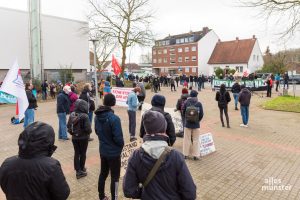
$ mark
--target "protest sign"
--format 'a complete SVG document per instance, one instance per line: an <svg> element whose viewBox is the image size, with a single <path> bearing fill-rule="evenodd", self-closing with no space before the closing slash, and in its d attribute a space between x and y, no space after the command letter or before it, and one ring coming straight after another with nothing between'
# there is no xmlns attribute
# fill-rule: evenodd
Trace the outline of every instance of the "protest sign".
<svg viewBox="0 0 300 200"><path fill-rule="evenodd" d="M121 170L120 174L122 178L124 176L127 169L128 163L128 161L131 155L134 151L134 150L138 149L141 145L140 141L136 140L136 141L131 142L124 145L121 155Z"/></svg>
<svg viewBox="0 0 300 200"><path fill-rule="evenodd" d="M200 135L199 139L200 141L199 140L200 150L200 154L201 156L205 156L216 151L212 135L211 133L208 133Z"/></svg>
<svg viewBox="0 0 300 200"><path fill-rule="evenodd" d="M112 93L116 98L116 105L121 106L127 107L127 104L126 104L129 93L134 89L132 88L125 88L113 87L111 91Z"/></svg>
<svg viewBox="0 0 300 200"><path fill-rule="evenodd" d="M175 127L175 132L177 133L183 131L183 127L181 118L180 111L175 112L174 109L175 108L164 108L164 111L170 114L174 125ZM142 115L148 110L150 110L152 106L150 104L146 103L145 104L144 102L143 107L141 114Z"/></svg>
<svg viewBox="0 0 300 200"><path fill-rule="evenodd" d="M16 104L17 100L15 96L8 94L4 92L0 91L0 103L12 104Z"/></svg>

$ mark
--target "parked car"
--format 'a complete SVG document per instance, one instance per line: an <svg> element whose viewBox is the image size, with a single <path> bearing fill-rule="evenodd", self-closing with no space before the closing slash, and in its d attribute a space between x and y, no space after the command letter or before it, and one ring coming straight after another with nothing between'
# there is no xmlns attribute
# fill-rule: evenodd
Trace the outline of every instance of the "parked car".
<svg viewBox="0 0 300 200"><path fill-rule="evenodd" d="M300 75L290 75L289 78L289 83L293 84L292 83L294 82L296 84L300 84Z"/></svg>

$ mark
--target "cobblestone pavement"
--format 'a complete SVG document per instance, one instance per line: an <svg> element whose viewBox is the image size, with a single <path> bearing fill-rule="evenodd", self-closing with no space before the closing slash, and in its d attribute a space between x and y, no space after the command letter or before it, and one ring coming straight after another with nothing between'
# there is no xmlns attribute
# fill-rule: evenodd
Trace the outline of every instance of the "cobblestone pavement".
<svg viewBox="0 0 300 200"><path fill-rule="evenodd" d="M204 107L205 116L201 124L202 133L210 132L213 134L217 151L197 161L187 160L187 164L197 186L197 199L210 200L235 199L300 199L300 114L271 111L264 111L259 105L267 98L261 98L257 95L253 96L250 112L250 124L248 129L238 127L241 122L240 111L234 111L233 102L230 103L229 110L231 129L222 128L219 119L219 112L214 97L215 93L208 89L204 89L198 96ZM61 163L71 189L70 200L92 200L98 198L97 187L100 166L99 162L98 141L94 132L92 136L95 140L89 143L87 164L88 176L77 181L73 168L73 148L71 142L55 141L58 148L54 155ZM1 164L4 159L17 153L17 138L23 127L10 124L10 118L14 112L14 106L0 106L0 158ZM58 121L56 113L56 102L50 102L40 103L36 115L36 120L47 122L53 126L56 131L58 130ZM282 185L291 186L290 190L284 191L263 191L262 187L271 184L265 181L273 179L280 179ZM167 107L174 107L179 96L181 88L173 93L167 88L162 88L161 94L167 97ZM121 117L125 140L129 141L127 112L125 108L116 107L115 112ZM175 149L182 150L182 139L178 138L175 144ZM146 102L150 102L153 93L148 91ZM140 113L137 113L137 129L139 131ZM120 186L119 193L121 199L125 199ZM105 189L109 193L109 179ZM5 199L1 190L0 199Z"/></svg>

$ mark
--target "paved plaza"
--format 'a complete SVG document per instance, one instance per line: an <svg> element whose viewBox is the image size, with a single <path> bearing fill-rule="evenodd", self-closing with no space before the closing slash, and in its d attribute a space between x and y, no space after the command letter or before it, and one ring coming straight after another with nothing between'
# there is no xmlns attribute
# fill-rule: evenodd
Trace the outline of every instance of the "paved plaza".
<svg viewBox="0 0 300 200"><path fill-rule="evenodd" d="M215 99L215 93L208 88L199 93L198 98L202 102L204 110L204 117L201 123L201 133L212 132L217 152L202 158L200 161L186 160L197 187L197 199L212 200L233 199L231 200L248 199L263 200L268 199L272 200L295 199L300 199L300 114L263 110L260 105L268 99L254 95L250 106L249 129L239 127L241 120L240 112L234 110L233 101L229 106L229 112L231 128L222 128L219 118L219 111ZM98 199L97 185L100 168L98 145L98 139L93 131L92 137L96 139L89 143L87 159L88 176L77 181L73 167L73 147L71 141L55 141L58 148L53 156L60 161L64 172L71 189L70 200L89 200ZM0 158L1 164L5 158L17 154L18 150L17 141L19 133L23 130L22 125L10 125L10 119L15 110L14 106L0 106ZM56 113L56 101L40 102L36 115L36 120L42 121L51 124L57 132L58 128L58 121ZM129 142L127 108L115 107L115 113L121 117L125 141ZM181 87L175 92L171 92L169 88L162 88L161 94L165 95L167 100L167 107L175 107L176 102L180 95ZM177 138L175 148L182 152L182 138ZM146 102L150 103L154 93L147 91ZM266 187L273 184L275 186L285 186L282 191L277 187L275 192L272 187ZM140 112L137 112L137 130L139 130ZM120 199L125 199L121 187L119 191ZM109 195L110 179L106 185L106 190ZM1 190L0 199L6 199Z"/></svg>

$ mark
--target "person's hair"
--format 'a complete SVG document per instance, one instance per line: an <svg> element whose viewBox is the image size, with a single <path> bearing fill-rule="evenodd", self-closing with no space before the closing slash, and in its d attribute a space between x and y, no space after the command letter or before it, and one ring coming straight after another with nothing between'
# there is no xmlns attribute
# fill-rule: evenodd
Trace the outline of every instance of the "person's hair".
<svg viewBox="0 0 300 200"><path fill-rule="evenodd" d="M76 89L74 85L71 85L71 91L74 92L75 92L75 88Z"/></svg>
<svg viewBox="0 0 300 200"><path fill-rule="evenodd" d="M241 84L241 89L243 89L247 87L243 84L242 86Z"/></svg>
<svg viewBox="0 0 300 200"><path fill-rule="evenodd" d="M91 88L91 84L90 83L86 83L84 86L85 91L86 90L90 90Z"/></svg>
<svg viewBox="0 0 300 200"><path fill-rule="evenodd" d="M25 86L25 90L29 90L29 88L31 84L30 83L26 83Z"/></svg>
<svg viewBox="0 0 300 200"><path fill-rule="evenodd" d="M223 94L227 91L226 90L225 84L221 84L220 89L220 93Z"/></svg>

